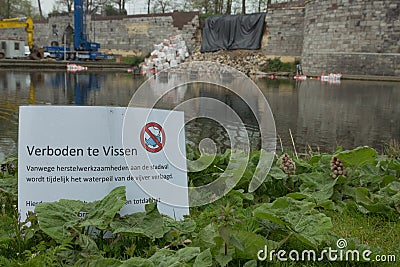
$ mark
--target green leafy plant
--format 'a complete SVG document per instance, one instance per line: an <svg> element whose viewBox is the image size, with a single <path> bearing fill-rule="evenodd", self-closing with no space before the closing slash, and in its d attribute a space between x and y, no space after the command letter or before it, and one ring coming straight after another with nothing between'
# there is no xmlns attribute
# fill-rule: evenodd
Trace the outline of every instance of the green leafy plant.
<svg viewBox="0 0 400 267"><path fill-rule="evenodd" d="M263 71L270 72L295 72L296 70L296 66L294 63L286 62L282 62L280 58L278 57L276 57L272 59L268 59L267 62L266 69Z"/></svg>
<svg viewBox="0 0 400 267"><path fill-rule="evenodd" d="M144 62L144 59L148 56L137 55L133 55L135 56L131 56L123 57L123 63L130 64L132 66L139 66L140 63Z"/></svg>
<svg viewBox="0 0 400 267"><path fill-rule="evenodd" d="M20 222L17 207L17 158L3 159L0 175L0 266L211 266L258 266L257 253L266 246L270 250L312 249L320 251L327 247L335 247L338 238L346 238L349 249L370 249L374 255L381 253L391 253L399 258L400 226L400 161L397 157L381 155L369 147L360 147L346 152L339 148L334 154L316 153L297 159L291 159L283 154L277 157L264 181L256 191L249 193L248 189L259 161L264 161L266 157L259 151L252 152L241 176L235 177L236 187L221 198L207 205L191 208L190 215L179 221L161 214L157 208L157 203L150 203L145 206L145 211L121 216L118 211L126 204L125 187L117 187L102 199L88 203L82 201L61 199L55 202L38 204L25 222ZM189 182L195 186L210 183L227 170L237 176L235 170L242 166L240 161L230 163L232 151L210 157L188 149L188 158L197 160L198 165L190 166L197 170L189 173ZM342 266L343 263L323 262L304 262L305 266ZM363 266L349 261L345 266ZM202 171L196 169L206 163L208 167ZM332 177L333 169L338 171L336 177ZM270 264L282 264L274 259ZM389 230L390 238L384 235ZM297 266L294 262L287 266ZM346 172L338 173L343 168ZM368 266L379 266L372 263Z"/></svg>

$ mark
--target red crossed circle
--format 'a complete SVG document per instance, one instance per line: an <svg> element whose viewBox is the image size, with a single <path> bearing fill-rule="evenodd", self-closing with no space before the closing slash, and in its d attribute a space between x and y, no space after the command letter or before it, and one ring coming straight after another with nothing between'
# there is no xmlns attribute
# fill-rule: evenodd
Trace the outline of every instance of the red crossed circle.
<svg viewBox="0 0 400 267"><path fill-rule="evenodd" d="M154 122L149 122L151 123L148 123L142 128L140 136L140 140L142 145L148 152L155 153L160 151L164 148L166 138L165 137L165 133L162 127L158 123ZM162 136L161 143L154 134L150 131L149 127L154 127L158 129L160 132ZM157 147L153 148L148 145L145 140L145 134L146 132L155 143L156 143Z"/></svg>

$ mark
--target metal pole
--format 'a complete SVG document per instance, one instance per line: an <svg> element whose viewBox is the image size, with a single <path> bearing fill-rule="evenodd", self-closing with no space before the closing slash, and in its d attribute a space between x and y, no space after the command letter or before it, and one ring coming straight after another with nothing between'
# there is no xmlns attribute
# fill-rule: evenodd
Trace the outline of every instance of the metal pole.
<svg viewBox="0 0 400 267"><path fill-rule="evenodd" d="M93 40L95 43L96 39L96 14L97 6L94 10L93 17L94 31L94 40Z"/></svg>
<svg viewBox="0 0 400 267"><path fill-rule="evenodd" d="M66 50L66 34L64 30L64 61L68 60L67 59Z"/></svg>

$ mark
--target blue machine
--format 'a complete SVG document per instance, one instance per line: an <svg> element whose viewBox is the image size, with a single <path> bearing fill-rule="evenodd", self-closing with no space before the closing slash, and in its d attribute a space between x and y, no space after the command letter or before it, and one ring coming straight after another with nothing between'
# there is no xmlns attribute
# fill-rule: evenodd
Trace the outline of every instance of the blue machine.
<svg viewBox="0 0 400 267"><path fill-rule="evenodd" d="M104 77L95 73L90 73L86 72L82 73L54 72L56 73L49 74L50 79L47 80L48 84L56 91L61 91L65 92L67 100L76 105L90 105L90 97L94 98L100 88L100 86L104 81Z"/></svg>
<svg viewBox="0 0 400 267"><path fill-rule="evenodd" d="M74 0L74 49L78 51L96 51L100 48L100 44L99 43L91 42L88 41L88 36L86 32L86 8L83 4L83 0Z"/></svg>
<svg viewBox="0 0 400 267"><path fill-rule="evenodd" d="M60 59L81 60L95 60L106 59L113 58L103 53L98 51L100 47L100 44L95 42L90 42L88 36L86 32L86 0L74 0L74 33L73 52L69 47L59 46L44 46L45 51L49 52L52 58Z"/></svg>

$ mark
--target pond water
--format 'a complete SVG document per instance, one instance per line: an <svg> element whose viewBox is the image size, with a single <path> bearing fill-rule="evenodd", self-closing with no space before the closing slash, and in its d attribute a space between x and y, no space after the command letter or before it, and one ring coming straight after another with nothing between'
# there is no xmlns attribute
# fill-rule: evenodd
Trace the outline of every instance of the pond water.
<svg viewBox="0 0 400 267"><path fill-rule="evenodd" d="M338 84L322 83L316 80L308 80L300 82L284 79L272 80L263 78L254 80L268 101L275 119L277 134L277 149L292 150L291 132L298 152L304 152L310 149L331 152L340 145L347 149L365 145L373 147L381 152L392 139L400 140L400 83L343 80ZM78 73L52 72L0 71L0 159L5 156L17 154L18 136L18 110L20 105L79 105L102 106L127 106L132 96L140 85L145 81L144 77L118 72L82 72ZM179 87L166 95L157 103L156 108L171 109L182 102L195 97L205 96L217 99L232 107L246 125L252 149L257 149L260 141L258 125L250 109L235 95L225 89L214 86L189 85ZM190 121L185 127L187 144L198 145L201 139L208 137L215 141L221 151L231 143L225 129L210 119L203 118Z"/></svg>

